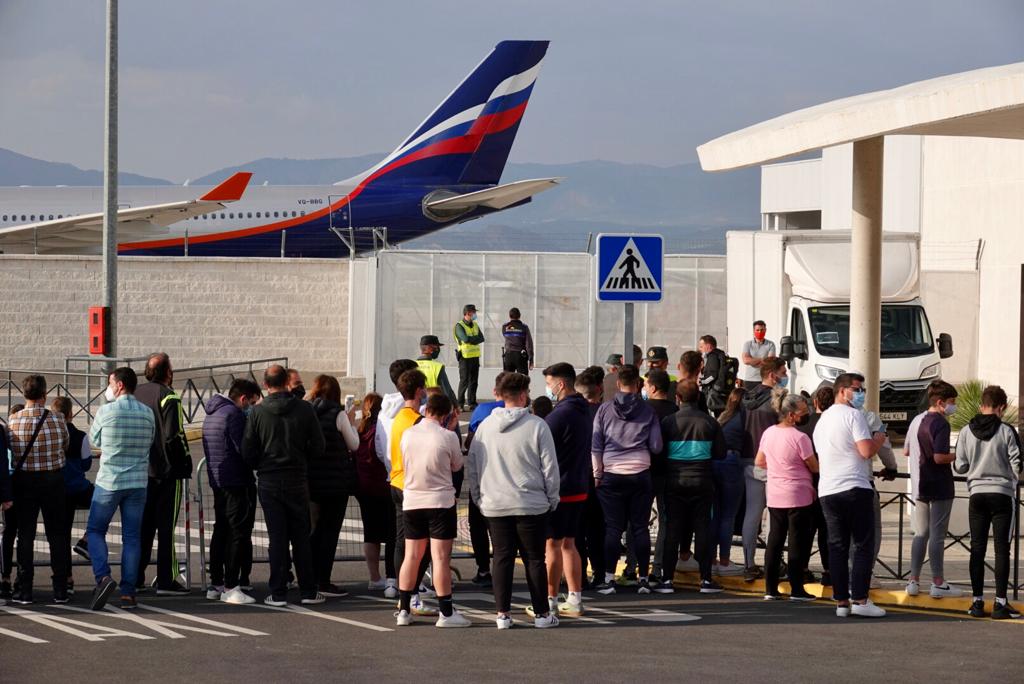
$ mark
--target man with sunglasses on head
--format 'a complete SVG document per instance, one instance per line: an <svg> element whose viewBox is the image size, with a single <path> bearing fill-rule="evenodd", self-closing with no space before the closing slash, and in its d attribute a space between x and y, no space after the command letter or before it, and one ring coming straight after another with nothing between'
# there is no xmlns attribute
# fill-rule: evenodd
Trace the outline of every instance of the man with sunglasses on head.
<svg viewBox="0 0 1024 684"><path fill-rule="evenodd" d="M871 602L868 596L875 544L874 509L874 491L872 485L872 460L887 439L883 432L872 432L862 411L866 394L863 376L855 373L843 373L834 381L835 403L821 415L814 433L814 443L820 464L819 495L828 529L830 559L837 616L883 617L886 611ZM853 555L852 577L848 576L851 547Z"/></svg>

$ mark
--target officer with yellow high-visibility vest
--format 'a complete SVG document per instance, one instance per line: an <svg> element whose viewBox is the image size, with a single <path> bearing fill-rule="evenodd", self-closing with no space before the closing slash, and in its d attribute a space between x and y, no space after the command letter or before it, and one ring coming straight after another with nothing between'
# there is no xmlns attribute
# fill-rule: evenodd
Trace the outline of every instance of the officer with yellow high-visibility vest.
<svg viewBox="0 0 1024 684"><path fill-rule="evenodd" d="M425 335L420 338L420 355L416 361L418 368L426 376L426 388L438 387L454 403L457 398L448 380L444 364L438 360L442 345L437 335Z"/></svg>
<svg viewBox="0 0 1024 684"><path fill-rule="evenodd" d="M477 321L477 310L474 304L468 304L464 306L462 319L455 324L453 332L457 345L456 357L459 363L459 384L457 402L463 411L472 411L477 405L476 396L480 364L480 359L482 351L480 346L485 340Z"/></svg>

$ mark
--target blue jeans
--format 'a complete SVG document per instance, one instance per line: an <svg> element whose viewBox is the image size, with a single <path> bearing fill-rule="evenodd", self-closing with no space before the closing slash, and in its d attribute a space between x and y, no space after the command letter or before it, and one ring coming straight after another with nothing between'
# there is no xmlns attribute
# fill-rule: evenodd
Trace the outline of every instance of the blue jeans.
<svg viewBox="0 0 1024 684"><path fill-rule="evenodd" d="M712 461L713 474L715 486L715 495L712 514L709 524L708 542L710 547L710 557L714 559L716 545L719 559L729 559L736 514L745 491L744 474L739 451L729 450L725 459Z"/></svg>
<svg viewBox="0 0 1024 684"><path fill-rule="evenodd" d="M653 491L650 470L631 475L604 473L596 492L604 513L606 530L605 543L605 573L614 573L620 553L621 538L628 525L632 536L633 548L636 555L638 576L647 578L650 559L650 543L649 522L653 498Z"/></svg>
<svg viewBox="0 0 1024 684"><path fill-rule="evenodd" d="M87 526L88 545L94 574L97 583L104 577L112 575L108 559L108 549L106 541L106 535L111 519L119 508L121 513L122 539L121 572L120 593L124 596L135 596L140 557L142 516L146 500L146 487L111 491L96 485L93 495Z"/></svg>

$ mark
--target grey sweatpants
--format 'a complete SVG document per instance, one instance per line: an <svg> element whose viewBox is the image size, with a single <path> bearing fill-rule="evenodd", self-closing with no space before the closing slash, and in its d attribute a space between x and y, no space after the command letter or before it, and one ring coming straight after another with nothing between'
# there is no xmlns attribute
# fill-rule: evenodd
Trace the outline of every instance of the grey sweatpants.
<svg viewBox="0 0 1024 684"><path fill-rule="evenodd" d="M930 567L933 577L944 577L943 562L946 536L953 503L953 499L927 502L915 500L912 517L913 536L910 575L919 579L923 565L925 550L927 548Z"/></svg>
<svg viewBox="0 0 1024 684"><path fill-rule="evenodd" d="M742 537L745 567L749 568L755 566L755 556L758 535L766 506L766 482L762 479L764 475L764 469L756 468L751 461L744 461L745 511L742 529Z"/></svg>

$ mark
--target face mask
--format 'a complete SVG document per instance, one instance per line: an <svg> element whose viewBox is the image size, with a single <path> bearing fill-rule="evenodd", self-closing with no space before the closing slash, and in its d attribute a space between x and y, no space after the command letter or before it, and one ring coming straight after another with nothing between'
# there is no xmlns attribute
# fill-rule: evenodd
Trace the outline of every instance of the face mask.
<svg viewBox="0 0 1024 684"><path fill-rule="evenodd" d="M807 425L809 421L810 415L809 413L802 416L797 420L796 425L801 427Z"/></svg>
<svg viewBox="0 0 1024 684"><path fill-rule="evenodd" d="M252 412L254 407L250 403L250 405L243 406L242 411L246 418L250 416Z"/></svg>
<svg viewBox="0 0 1024 684"><path fill-rule="evenodd" d="M783 376L777 380L776 386L782 388L786 388L788 385L788 380L789 380L788 376Z"/></svg>
<svg viewBox="0 0 1024 684"><path fill-rule="evenodd" d="M944 408L944 412L946 416L952 416L957 412L957 407L955 403L953 404L947 404Z"/></svg>
<svg viewBox="0 0 1024 684"><path fill-rule="evenodd" d="M756 330L753 334L754 339L758 341L759 342L763 341L765 337L765 332L756 332Z"/></svg>
<svg viewBox="0 0 1024 684"><path fill-rule="evenodd" d="M432 351L430 355L430 359L436 359L440 356L440 351L441 350L437 349L433 351Z"/></svg>
<svg viewBox="0 0 1024 684"><path fill-rule="evenodd" d="M649 396L647 390L642 388L641 393L642 397L644 400L648 400Z"/></svg>
<svg viewBox="0 0 1024 684"><path fill-rule="evenodd" d="M557 402L557 396L551 388L546 386L545 389L545 394L553 403Z"/></svg>
<svg viewBox="0 0 1024 684"><path fill-rule="evenodd" d="M476 321L478 317L476 313L473 313L471 317L471 320Z"/></svg>
<svg viewBox="0 0 1024 684"><path fill-rule="evenodd" d="M863 408L865 404L866 398L866 392L863 391L859 392L854 392L851 400L850 405L854 408L859 410Z"/></svg>
<svg viewBox="0 0 1024 684"><path fill-rule="evenodd" d="M116 394L115 389L111 386L109 384L106 390L104 396L107 402L114 402L116 399Z"/></svg>

